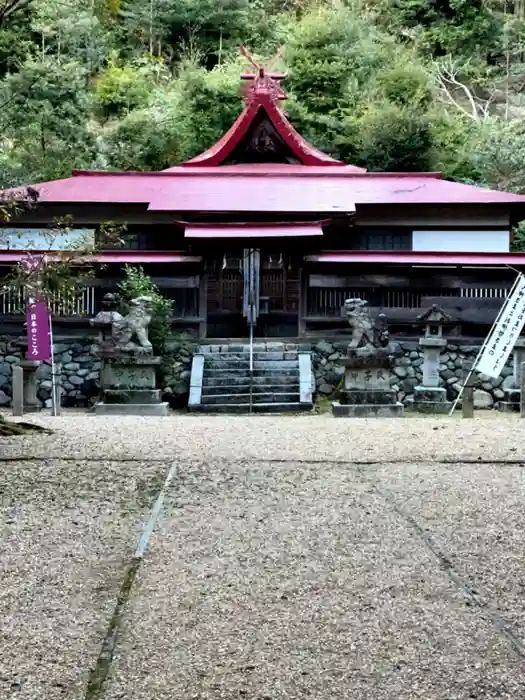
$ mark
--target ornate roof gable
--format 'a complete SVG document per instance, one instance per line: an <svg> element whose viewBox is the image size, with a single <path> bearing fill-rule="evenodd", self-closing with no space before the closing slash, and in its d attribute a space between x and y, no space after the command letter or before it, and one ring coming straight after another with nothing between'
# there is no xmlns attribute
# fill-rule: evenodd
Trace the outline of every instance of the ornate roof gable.
<svg viewBox="0 0 525 700"><path fill-rule="evenodd" d="M273 163L315 166L338 165L345 166L347 172L350 167L322 152L303 139L290 123L280 104L287 96L280 84L287 76L282 73L271 72L255 61L247 50L242 46L241 51L254 67L256 72L242 74L241 78L247 82L245 93L245 106L242 112L228 132L212 148L178 167L205 167L225 165L264 163ZM367 171L364 169L355 167L355 173Z"/></svg>

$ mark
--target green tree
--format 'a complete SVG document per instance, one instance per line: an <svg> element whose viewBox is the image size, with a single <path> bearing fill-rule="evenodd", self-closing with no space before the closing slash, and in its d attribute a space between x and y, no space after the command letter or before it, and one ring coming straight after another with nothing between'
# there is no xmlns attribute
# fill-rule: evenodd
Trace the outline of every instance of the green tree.
<svg viewBox="0 0 525 700"><path fill-rule="evenodd" d="M486 60L497 51L500 29L497 19L484 0L393 0L385 7L390 24L404 40L413 40L422 52L429 52L435 56L450 54L456 55L479 56L481 60Z"/></svg>
<svg viewBox="0 0 525 700"><path fill-rule="evenodd" d="M175 81L160 85L151 95L147 107L131 111L123 118L107 125L102 138L104 151L109 165L115 168L157 170L173 166L198 154L215 143L229 128L242 109L239 85L240 62L226 64L211 71L192 64L184 65Z"/></svg>
<svg viewBox="0 0 525 700"><path fill-rule="evenodd" d="M69 175L72 168L81 166L90 162L93 155L94 140L90 127L90 99L88 89L88 75L83 67L74 61L60 62L55 58L47 57L43 61L29 60L17 73L7 76L0 87L5 106L0 117L5 149L19 173L25 173L24 180L28 182L58 178Z"/></svg>
<svg viewBox="0 0 525 700"><path fill-rule="evenodd" d="M8 72L16 72L18 68L34 50L36 46L31 27L31 20L30 3L25 0L0 0L0 79Z"/></svg>
<svg viewBox="0 0 525 700"><path fill-rule="evenodd" d="M74 59L91 71L98 69L103 63L110 49L111 36L107 28L97 15L97 6L95 2L86 3L85 0L32 0L32 17L31 24L33 32L39 37L39 52L43 61L46 56L52 56L59 60L67 61Z"/></svg>

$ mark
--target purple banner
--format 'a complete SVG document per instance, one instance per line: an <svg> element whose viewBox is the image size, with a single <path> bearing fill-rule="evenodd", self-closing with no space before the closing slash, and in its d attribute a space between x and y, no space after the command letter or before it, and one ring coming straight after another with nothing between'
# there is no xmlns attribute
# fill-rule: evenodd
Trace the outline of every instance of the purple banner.
<svg viewBox="0 0 525 700"><path fill-rule="evenodd" d="M27 355L28 359L44 361L52 359L50 332L50 318L45 301L38 301L28 302L27 313L27 328L28 350Z"/></svg>

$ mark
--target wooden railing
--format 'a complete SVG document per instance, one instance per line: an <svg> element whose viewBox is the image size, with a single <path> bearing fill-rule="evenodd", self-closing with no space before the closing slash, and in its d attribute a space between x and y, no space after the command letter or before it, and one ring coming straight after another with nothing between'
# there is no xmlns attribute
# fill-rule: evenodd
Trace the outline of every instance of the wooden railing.
<svg viewBox="0 0 525 700"><path fill-rule="evenodd" d="M342 308L346 299L351 298L359 298L367 301L370 307L417 309L421 307L423 298L430 296L457 297L462 296L459 291L475 291L473 290L424 290L396 289L392 290L381 288L350 289L330 288L310 288L308 292L307 307L307 316L332 318L340 317Z"/></svg>
<svg viewBox="0 0 525 700"><path fill-rule="evenodd" d="M93 317L101 308L101 299L106 290L97 285L82 287L78 295L68 299L60 296L50 304L50 309L53 316L58 317ZM194 318L199 316L199 288L170 288L161 290L163 295L173 300L174 317ZM22 288L15 290L8 290L0 295L0 316L16 316L24 313L25 305L25 292Z"/></svg>
<svg viewBox="0 0 525 700"><path fill-rule="evenodd" d="M68 298L63 295L59 295L54 301L50 303L50 310L53 316L72 317L92 316L96 313L95 294L95 287L87 286L81 289L78 294ZM0 295L0 315L9 316L14 316L24 314L26 293L22 288L15 290L9 290Z"/></svg>
<svg viewBox="0 0 525 700"><path fill-rule="evenodd" d="M380 312L385 313L392 323L413 324L419 314L433 304L438 304L450 317L453 322L485 325L493 322L504 300L510 291L507 287L460 287L452 289L421 289L353 288L324 288L310 287L307 292L306 313L303 318L307 324L321 324L334 323L338 327L345 322L341 312L347 298L359 298L367 301L372 316Z"/></svg>

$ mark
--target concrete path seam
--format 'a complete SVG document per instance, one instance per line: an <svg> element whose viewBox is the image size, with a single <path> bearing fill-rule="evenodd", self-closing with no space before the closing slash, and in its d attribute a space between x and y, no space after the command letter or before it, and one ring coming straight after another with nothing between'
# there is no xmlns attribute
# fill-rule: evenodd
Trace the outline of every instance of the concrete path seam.
<svg viewBox="0 0 525 700"><path fill-rule="evenodd" d="M116 604L108 625L98 658L89 675L84 700L98 700L102 697L102 693L111 668L118 635L122 624L124 611L149 543L150 538L157 522L167 492L173 480L177 474L177 464L172 463L163 484L151 509L134 554L130 562L126 567L121 585L117 595Z"/></svg>
<svg viewBox="0 0 525 700"><path fill-rule="evenodd" d="M486 599L477 593L478 587L470 584L462 578L453 566L450 560L439 548L434 542L432 538L419 524L414 518L397 505L394 496L389 490L382 487L376 482L370 480L362 469L356 468L365 483L369 484L372 488L410 528L424 544L438 561L441 567L447 574L454 584L490 622L500 634L504 636L515 653L521 659L525 658L525 647L513 629L513 624L504 617L492 611Z"/></svg>

